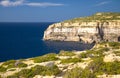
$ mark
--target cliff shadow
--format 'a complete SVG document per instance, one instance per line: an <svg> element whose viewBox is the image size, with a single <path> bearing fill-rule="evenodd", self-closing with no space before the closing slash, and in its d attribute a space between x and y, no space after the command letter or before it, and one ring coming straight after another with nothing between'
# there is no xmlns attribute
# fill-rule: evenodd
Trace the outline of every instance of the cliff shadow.
<svg viewBox="0 0 120 78"><path fill-rule="evenodd" d="M104 31L103 22L102 24L98 23L96 28L98 31L98 35L100 36L100 40L104 40Z"/></svg>
<svg viewBox="0 0 120 78"><path fill-rule="evenodd" d="M119 35L118 40L120 43L120 37Z"/></svg>
<svg viewBox="0 0 120 78"><path fill-rule="evenodd" d="M94 48L92 47L96 44L95 43L87 44L78 42L70 41L44 41L44 43L46 47L49 51L50 52L58 52L62 50L69 51L73 51L74 50L79 51L88 50L92 48Z"/></svg>

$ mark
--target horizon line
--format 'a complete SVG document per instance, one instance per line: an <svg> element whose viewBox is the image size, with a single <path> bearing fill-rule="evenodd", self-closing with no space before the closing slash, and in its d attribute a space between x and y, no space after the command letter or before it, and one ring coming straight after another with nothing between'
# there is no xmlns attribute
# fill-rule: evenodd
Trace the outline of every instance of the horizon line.
<svg viewBox="0 0 120 78"><path fill-rule="evenodd" d="M53 22L48 22L50 21L46 22L0 22L1 23L55 23ZM61 21L57 21L55 22L60 22Z"/></svg>

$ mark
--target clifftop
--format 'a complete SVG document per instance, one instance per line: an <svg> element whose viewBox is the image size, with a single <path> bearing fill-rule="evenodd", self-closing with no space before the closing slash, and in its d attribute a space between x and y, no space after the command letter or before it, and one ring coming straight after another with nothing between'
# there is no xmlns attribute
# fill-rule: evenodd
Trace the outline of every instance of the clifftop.
<svg viewBox="0 0 120 78"><path fill-rule="evenodd" d="M107 21L114 20L120 20L120 13L115 13L111 12L105 13L107 12L101 12L97 13L92 15L93 16L88 16L84 17L76 18L69 20L63 21L64 23L69 22L75 23L76 22L89 22L96 21L94 22L99 21L105 21L109 20Z"/></svg>
<svg viewBox="0 0 120 78"><path fill-rule="evenodd" d="M57 23L50 25L44 33L44 38L42 39L46 40L50 40L65 41L78 41L88 43L104 41L120 41L120 13L97 13L93 15L92 16L76 18L69 20L64 21L59 23Z"/></svg>

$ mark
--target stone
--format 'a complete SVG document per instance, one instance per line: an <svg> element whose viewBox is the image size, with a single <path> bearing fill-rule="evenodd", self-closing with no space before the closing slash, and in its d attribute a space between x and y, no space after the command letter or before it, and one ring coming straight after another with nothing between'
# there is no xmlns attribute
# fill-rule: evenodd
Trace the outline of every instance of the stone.
<svg viewBox="0 0 120 78"><path fill-rule="evenodd" d="M108 18L109 17L113 16L111 15L107 16L106 15L106 20L101 20L103 21L99 20L96 20L92 19L89 21L80 21L74 22L68 21L70 22L65 22L57 23L50 25L44 33L43 41L44 40L50 40L55 41L53 40L62 41L76 41L88 43L96 42L105 41L113 41L115 42L120 41L120 19L115 20L117 19L115 19L107 20ZM101 13L97 13L96 16L100 15L99 16L103 14ZM119 17L120 15L118 16L116 17Z"/></svg>

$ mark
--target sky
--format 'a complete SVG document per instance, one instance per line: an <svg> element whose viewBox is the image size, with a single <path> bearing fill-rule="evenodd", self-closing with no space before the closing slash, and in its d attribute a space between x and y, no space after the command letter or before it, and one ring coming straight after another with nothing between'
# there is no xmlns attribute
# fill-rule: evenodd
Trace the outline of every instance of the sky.
<svg viewBox="0 0 120 78"><path fill-rule="evenodd" d="M120 12L120 0L0 0L0 22L57 22L66 20L74 18L79 17L89 16L98 12Z"/></svg>

